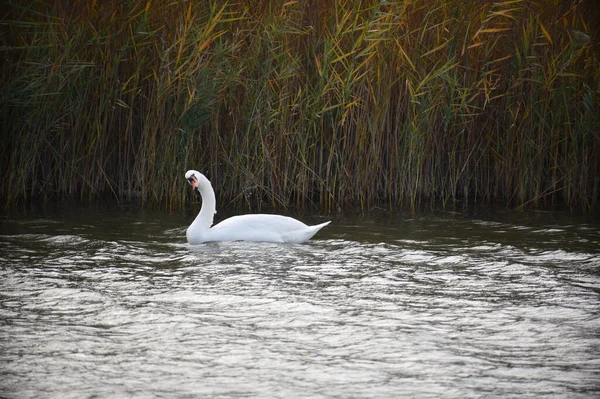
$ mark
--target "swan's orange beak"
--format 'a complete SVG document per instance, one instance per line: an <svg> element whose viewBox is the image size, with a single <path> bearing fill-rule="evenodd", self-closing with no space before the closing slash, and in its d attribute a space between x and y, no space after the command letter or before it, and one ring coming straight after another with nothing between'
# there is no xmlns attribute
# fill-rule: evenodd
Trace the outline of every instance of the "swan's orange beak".
<svg viewBox="0 0 600 399"><path fill-rule="evenodd" d="M199 189L198 185L198 181L196 177L193 175L187 179L190 184L195 189L193 190L198 191Z"/></svg>

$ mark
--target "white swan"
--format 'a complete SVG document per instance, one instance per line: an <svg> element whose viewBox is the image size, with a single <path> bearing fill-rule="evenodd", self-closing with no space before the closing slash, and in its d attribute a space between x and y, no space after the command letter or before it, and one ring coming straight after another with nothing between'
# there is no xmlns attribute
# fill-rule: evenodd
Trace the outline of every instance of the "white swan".
<svg viewBox="0 0 600 399"><path fill-rule="evenodd" d="M215 193L209 180L200 172L193 170L186 171L185 177L195 190L200 192L202 199L201 211L187 230L186 235L188 243L193 245L213 241L253 241L287 243L300 243L309 239L322 228L330 223L330 221L317 225L309 226L293 218L279 215L255 214L235 216L227 219L212 227L213 219L216 209Z"/></svg>

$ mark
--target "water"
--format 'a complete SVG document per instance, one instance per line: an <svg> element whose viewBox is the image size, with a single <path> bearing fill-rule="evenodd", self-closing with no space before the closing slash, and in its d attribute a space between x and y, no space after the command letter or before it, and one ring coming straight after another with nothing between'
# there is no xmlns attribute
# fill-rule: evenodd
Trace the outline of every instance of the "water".
<svg viewBox="0 0 600 399"><path fill-rule="evenodd" d="M225 243L188 247L184 233L192 215L86 208L2 216L0 240L0 397L28 398L185 397L372 397L478 397L587 398L600 396L600 226L596 221L543 214L431 215L339 217L306 245ZM316 223L325 219L311 215L303 219Z"/></svg>

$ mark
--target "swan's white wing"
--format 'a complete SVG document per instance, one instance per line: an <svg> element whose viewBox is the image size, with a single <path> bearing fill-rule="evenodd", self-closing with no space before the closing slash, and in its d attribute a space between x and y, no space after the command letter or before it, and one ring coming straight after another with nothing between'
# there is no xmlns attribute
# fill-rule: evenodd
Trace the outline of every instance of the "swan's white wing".
<svg viewBox="0 0 600 399"><path fill-rule="evenodd" d="M234 216L223 221L213 227L214 228L228 228L232 227L239 228L262 229L268 229L282 233L283 232L300 229L308 227L307 225L293 218L279 215L261 214L250 214L248 215L244 215Z"/></svg>
<svg viewBox="0 0 600 399"><path fill-rule="evenodd" d="M309 226L293 218L279 215L253 214L251 215L242 215L232 217L221 222L209 229L205 236L210 241L239 241L237 240L252 241L285 242L301 242L306 240L313 236L320 228L324 227L327 223L316 226Z"/></svg>

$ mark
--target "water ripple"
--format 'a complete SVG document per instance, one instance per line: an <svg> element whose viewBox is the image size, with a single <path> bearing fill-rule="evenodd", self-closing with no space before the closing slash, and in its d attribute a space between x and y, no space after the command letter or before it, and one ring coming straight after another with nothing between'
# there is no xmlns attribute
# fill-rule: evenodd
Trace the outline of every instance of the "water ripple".
<svg viewBox="0 0 600 399"><path fill-rule="evenodd" d="M157 218L142 237L127 220L116 219L81 230L50 219L27 220L12 226L10 232L0 235L0 396L19 397L119 397L123 396L166 397L306 396L317 397L592 397L599 394L600 366L600 262L597 247L599 229L577 224L530 225L511 222L418 217L382 225L368 220L334 224L317 239L303 245L214 243L190 248L183 240L185 228ZM117 226L133 229L131 234L110 234Z"/></svg>

